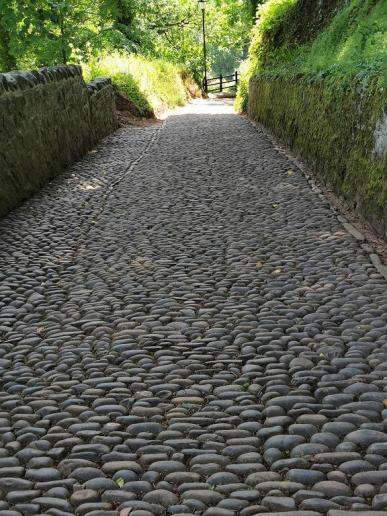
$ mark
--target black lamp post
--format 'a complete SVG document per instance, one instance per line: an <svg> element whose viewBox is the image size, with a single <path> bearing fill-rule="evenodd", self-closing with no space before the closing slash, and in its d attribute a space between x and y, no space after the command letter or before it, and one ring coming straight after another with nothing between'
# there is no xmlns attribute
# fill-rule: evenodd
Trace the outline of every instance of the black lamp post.
<svg viewBox="0 0 387 516"><path fill-rule="evenodd" d="M207 60L206 41L205 20L205 16L206 0L199 0L199 6L201 10L202 14L202 20L203 42L203 48L204 70L204 79L203 84L205 93L209 92L208 91L207 80Z"/></svg>

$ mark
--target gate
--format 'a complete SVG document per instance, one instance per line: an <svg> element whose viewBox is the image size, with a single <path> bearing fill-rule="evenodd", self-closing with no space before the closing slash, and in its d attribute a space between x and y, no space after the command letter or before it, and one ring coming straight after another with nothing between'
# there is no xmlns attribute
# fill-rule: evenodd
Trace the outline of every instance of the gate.
<svg viewBox="0 0 387 516"><path fill-rule="evenodd" d="M237 89L239 77L238 71L234 71L236 72L232 74L223 76L221 73L218 77L211 78L207 78L203 79L203 88L206 93L220 93L224 91L236 91Z"/></svg>

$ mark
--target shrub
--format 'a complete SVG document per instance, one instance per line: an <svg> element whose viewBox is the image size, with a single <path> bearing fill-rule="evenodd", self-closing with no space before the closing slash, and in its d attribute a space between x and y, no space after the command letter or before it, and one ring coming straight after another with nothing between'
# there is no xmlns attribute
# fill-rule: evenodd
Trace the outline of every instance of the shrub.
<svg viewBox="0 0 387 516"><path fill-rule="evenodd" d="M372 77L375 73L383 74L386 66L387 58L387 2L383 0L348 0L344 2L331 1L326 4L326 11L317 9L314 0L268 0L258 9L259 21L254 29L248 62L237 98L237 107L247 106L248 88L243 87L243 83L248 84L250 77L267 70L273 73L308 73L313 72L338 75L345 79L345 74L369 73ZM300 20L305 20L304 28Z"/></svg>
<svg viewBox="0 0 387 516"><path fill-rule="evenodd" d="M112 78L113 83L119 92L130 99L136 106L142 116L157 115L166 110L185 104L188 98L188 84L187 73L179 66L160 60L151 60L143 56L130 54L113 54L94 59L84 66L86 78L94 78L98 76L108 76Z"/></svg>

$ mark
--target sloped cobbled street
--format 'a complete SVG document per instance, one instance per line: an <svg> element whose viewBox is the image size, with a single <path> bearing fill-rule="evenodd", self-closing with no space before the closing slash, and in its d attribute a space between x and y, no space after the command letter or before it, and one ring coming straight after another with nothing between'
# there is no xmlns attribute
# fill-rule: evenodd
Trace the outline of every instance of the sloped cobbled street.
<svg viewBox="0 0 387 516"><path fill-rule="evenodd" d="M257 128L222 104L198 102L158 125L121 129L0 223L0 515L5 516L44 515L133 516L167 515L242 516L277 514L306 516L387 515L387 306L386 283L356 239L346 232L329 206L311 188L305 177Z"/></svg>

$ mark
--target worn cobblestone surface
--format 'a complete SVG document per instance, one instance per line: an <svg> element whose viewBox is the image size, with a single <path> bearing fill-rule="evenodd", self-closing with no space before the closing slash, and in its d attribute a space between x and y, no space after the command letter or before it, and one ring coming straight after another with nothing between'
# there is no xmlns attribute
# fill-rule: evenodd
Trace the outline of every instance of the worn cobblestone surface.
<svg viewBox="0 0 387 516"><path fill-rule="evenodd" d="M219 516L266 514L311 515L387 514L387 436L386 432L387 312L386 284L356 240L345 231L328 205L313 193L305 178L261 133L243 119L208 103L168 118L163 127L123 129L0 224L0 371L0 515L9 516L37 514L90 516L188 514Z"/></svg>

